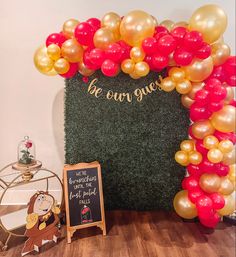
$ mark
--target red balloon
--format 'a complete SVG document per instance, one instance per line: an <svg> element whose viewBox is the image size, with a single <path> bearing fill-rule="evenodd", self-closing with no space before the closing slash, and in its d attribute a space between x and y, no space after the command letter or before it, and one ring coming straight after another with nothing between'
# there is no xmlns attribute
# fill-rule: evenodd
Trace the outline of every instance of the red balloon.
<svg viewBox="0 0 236 257"><path fill-rule="evenodd" d="M184 27L177 27L171 31L171 34L175 39L177 43L177 45L181 46L183 43L186 32L187 34L187 29Z"/></svg>
<svg viewBox="0 0 236 257"><path fill-rule="evenodd" d="M187 166L187 170L190 176L199 177L201 176L203 172L202 171L199 166L200 165L196 165L190 164Z"/></svg>
<svg viewBox="0 0 236 257"><path fill-rule="evenodd" d="M74 33L75 37L80 44L86 46L92 45L93 43L93 38L95 31L93 26L92 26L87 22L80 22L76 27Z"/></svg>
<svg viewBox="0 0 236 257"><path fill-rule="evenodd" d="M92 70L96 70L100 68L100 66L96 64L93 64L90 59L90 51L84 51L83 60L84 63L87 68Z"/></svg>
<svg viewBox="0 0 236 257"><path fill-rule="evenodd" d="M226 76L226 80L227 84L233 87L235 87L236 85L236 75L232 75L230 76Z"/></svg>
<svg viewBox="0 0 236 257"><path fill-rule="evenodd" d="M211 102L208 104L208 108L210 112L216 112L222 109L224 105L224 102L222 101L220 102Z"/></svg>
<svg viewBox="0 0 236 257"><path fill-rule="evenodd" d="M108 59L106 60L102 63L101 70L103 74L109 77L111 77L116 76L119 70L119 65L113 61Z"/></svg>
<svg viewBox="0 0 236 257"><path fill-rule="evenodd" d="M208 152L208 149L205 148L203 142L203 140L196 140L195 144L196 150L202 154L202 155L206 156Z"/></svg>
<svg viewBox="0 0 236 257"><path fill-rule="evenodd" d="M151 55L155 53L157 49L157 42L156 38L152 37L147 37L149 38L144 39L142 43L142 47L145 53L149 55Z"/></svg>
<svg viewBox="0 0 236 257"><path fill-rule="evenodd" d="M94 48L94 49L90 51L89 58L90 62L95 65L100 67L104 61L105 59L105 52L102 50L98 48Z"/></svg>
<svg viewBox="0 0 236 257"><path fill-rule="evenodd" d="M155 29L155 33L159 33L163 32L167 34L169 33L168 29L166 27L159 25L161 26L156 26Z"/></svg>
<svg viewBox="0 0 236 257"><path fill-rule="evenodd" d="M194 98L198 105L201 106L205 106L209 101L209 91L205 90L206 89L202 89L198 91L197 91Z"/></svg>
<svg viewBox="0 0 236 257"><path fill-rule="evenodd" d="M212 79L207 80L205 87L205 89L211 92L216 86L220 86L222 85L221 81L215 78L210 78Z"/></svg>
<svg viewBox="0 0 236 257"><path fill-rule="evenodd" d="M130 58L130 54L131 46L130 46L123 41L122 40L118 42L117 42L121 47L122 54L120 60L121 62L126 59L129 59Z"/></svg>
<svg viewBox="0 0 236 257"><path fill-rule="evenodd" d="M227 91L225 87L221 85L215 85L210 92L210 97L211 101L216 102L220 102L218 101L224 100L227 95Z"/></svg>
<svg viewBox="0 0 236 257"><path fill-rule="evenodd" d="M199 216L201 224L209 228L215 228L217 224L218 224L220 220L220 216L215 212L212 211L208 216L207 218L202 218L204 217Z"/></svg>
<svg viewBox="0 0 236 257"><path fill-rule="evenodd" d="M220 209L222 209L224 207L225 203L225 201L222 195L218 193L213 193L208 196L211 198L211 199L213 203L213 208L217 210Z"/></svg>
<svg viewBox="0 0 236 257"><path fill-rule="evenodd" d="M154 35L154 36L157 41L162 37L166 35L169 35L169 33L165 32L158 32L158 33Z"/></svg>
<svg viewBox="0 0 236 257"><path fill-rule="evenodd" d="M227 74L228 76L235 75L236 75L236 56L230 56L227 60L223 65L224 70Z"/></svg>
<svg viewBox="0 0 236 257"><path fill-rule="evenodd" d="M144 59L144 60L149 66L151 70L156 70L153 65L152 62L152 56L148 55L146 55Z"/></svg>
<svg viewBox="0 0 236 257"><path fill-rule="evenodd" d="M182 188L185 190L187 189L186 186L186 182L185 178L184 178L181 183Z"/></svg>
<svg viewBox="0 0 236 257"><path fill-rule="evenodd" d="M177 48L175 51L173 56L176 63L177 64L182 66L186 66L190 64L192 62L193 58L194 57L192 53L182 48Z"/></svg>
<svg viewBox="0 0 236 257"><path fill-rule="evenodd" d="M55 44L61 47L63 43L67 40L65 36L63 34L59 33L52 33L54 34L50 34L47 38L46 40L46 44L47 48L50 44Z"/></svg>
<svg viewBox="0 0 236 257"><path fill-rule="evenodd" d="M173 52L176 48L176 41L173 36L166 34L168 35L165 35L160 38L159 39L157 43L158 51L160 51L162 54L167 55L168 55Z"/></svg>
<svg viewBox="0 0 236 257"><path fill-rule="evenodd" d="M236 107L236 100L231 100L231 102L229 104L232 106Z"/></svg>
<svg viewBox="0 0 236 257"><path fill-rule="evenodd" d="M191 201L191 202L195 204L197 200L200 196L204 195L204 192L200 189L195 189L197 190L190 191L188 192L188 196Z"/></svg>
<svg viewBox="0 0 236 257"><path fill-rule="evenodd" d="M70 67L68 71L67 72L63 74L58 74L61 76L68 79L68 78L72 78L77 73L78 69L78 63L70 63Z"/></svg>
<svg viewBox="0 0 236 257"><path fill-rule="evenodd" d="M99 19L95 18L91 18L87 20L87 24L88 23L93 27L95 31L99 29L101 26L101 21Z"/></svg>
<svg viewBox="0 0 236 257"><path fill-rule="evenodd" d="M209 213L211 212L213 207L213 203L210 197L206 196L207 195L203 195L199 197L198 198L196 202L196 206L198 210L199 213Z"/></svg>
<svg viewBox="0 0 236 257"><path fill-rule="evenodd" d="M186 188L188 191L192 191L195 190L200 189L199 184L199 178L198 178L194 176L188 176L190 177L186 177L183 179L187 181L184 183Z"/></svg>
<svg viewBox="0 0 236 257"><path fill-rule="evenodd" d="M203 159L201 163L199 164L200 170L202 170L203 173L215 173L215 164L209 161L207 157L203 157Z"/></svg>
<svg viewBox="0 0 236 257"><path fill-rule="evenodd" d="M229 172L230 169L229 166L222 163L218 163L216 164L215 165L215 173L220 176L227 176Z"/></svg>
<svg viewBox="0 0 236 257"><path fill-rule="evenodd" d="M200 32L196 31L190 31L185 34L183 43L185 48L192 52L194 52L201 48L202 46L203 41L202 34Z"/></svg>
<svg viewBox="0 0 236 257"><path fill-rule="evenodd" d="M190 119L194 122L199 120L208 119L211 115L212 114L205 106L201 106L197 103L195 102L191 105L190 110Z"/></svg>
<svg viewBox="0 0 236 257"><path fill-rule="evenodd" d="M200 59L204 59L208 58L211 54L211 49L210 45L205 42L203 42L201 48L196 51L195 53L195 57Z"/></svg>
<svg viewBox="0 0 236 257"><path fill-rule="evenodd" d="M117 43L114 43L109 45L106 51L106 58L112 60L116 62L119 62L121 58L123 53L122 51L122 47Z"/></svg>
<svg viewBox="0 0 236 257"><path fill-rule="evenodd" d="M155 69L163 69L168 66L169 60L170 59L166 56L162 55L158 53L155 53L152 57L152 64Z"/></svg>
<svg viewBox="0 0 236 257"><path fill-rule="evenodd" d="M233 132L226 132L226 133L215 130L214 135L219 141L226 140L228 139L229 140L235 144L236 142L236 134Z"/></svg>

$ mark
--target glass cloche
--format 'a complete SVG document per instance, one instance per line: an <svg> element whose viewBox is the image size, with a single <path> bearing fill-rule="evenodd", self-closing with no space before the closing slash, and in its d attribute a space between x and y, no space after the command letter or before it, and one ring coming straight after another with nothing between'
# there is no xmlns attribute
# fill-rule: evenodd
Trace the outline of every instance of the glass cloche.
<svg viewBox="0 0 236 257"><path fill-rule="evenodd" d="M18 165L20 165L27 166L36 164L35 146L32 140L31 141L27 135L26 137L25 135L24 140L20 141L19 145L18 146Z"/></svg>

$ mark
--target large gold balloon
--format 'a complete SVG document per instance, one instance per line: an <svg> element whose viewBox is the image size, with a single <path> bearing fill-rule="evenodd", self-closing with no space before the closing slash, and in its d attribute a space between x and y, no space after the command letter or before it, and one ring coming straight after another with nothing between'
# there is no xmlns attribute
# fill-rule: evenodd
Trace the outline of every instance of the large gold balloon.
<svg viewBox="0 0 236 257"><path fill-rule="evenodd" d="M214 163L218 163L222 161L223 159L223 154L219 149L215 148L211 149L210 149L207 154L207 157L210 162Z"/></svg>
<svg viewBox="0 0 236 257"><path fill-rule="evenodd" d="M206 136L203 141L203 144L205 148L209 150L217 147L219 143L219 141L215 136L211 135L207 136Z"/></svg>
<svg viewBox="0 0 236 257"><path fill-rule="evenodd" d="M185 79L181 81L176 84L176 91L181 94L186 94L190 92L192 88L191 82L189 80Z"/></svg>
<svg viewBox="0 0 236 257"><path fill-rule="evenodd" d="M194 102L194 100L190 98L187 94L183 94L181 97L181 102L183 106L189 109Z"/></svg>
<svg viewBox="0 0 236 257"><path fill-rule="evenodd" d="M180 150L182 151L177 151L175 155L175 158L176 162L183 166L187 166L189 163L189 158L187 152Z"/></svg>
<svg viewBox="0 0 236 257"><path fill-rule="evenodd" d="M54 65L54 69L56 70L58 74L64 74L69 70L70 66L69 62L65 59L63 58L58 59L57 61L55 61Z"/></svg>
<svg viewBox="0 0 236 257"><path fill-rule="evenodd" d="M82 75L88 77L86 76L90 76L96 71L87 68L83 62L80 62L78 68L79 73Z"/></svg>
<svg viewBox="0 0 236 257"><path fill-rule="evenodd" d="M132 11L125 16L122 20L120 26L120 33L123 40L127 43L132 46L140 46L142 42L145 38L153 36L155 28L155 24L153 19L152 16L147 13L143 11L135 10L137 11Z"/></svg>
<svg viewBox="0 0 236 257"><path fill-rule="evenodd" d="M120 30L120 25L121 19L119 15L113 12L108 12L110 13L105 14L102 19L101 22L102 27L106 27L107 28L113 32L114 36L117 36L118 38L116 38L118 41L119 37L120 33L119 28Z"/></svg>
<svg viewBox="0 0 236 257"><path fill-rule="evenodd" d="M165 20L161 22L160 25L160 26L164 26L166 28L170 31L174 28L175 23L173 21L169 20Z"/></svg>
<svg viewBox="0 0 236 257"><path fill-rule="evenodd" d="M232 165L236 163L236 149L234 148L231 152L227 153L225 153L223 157L223 161L222 162L227 165Z"/></svg>
<svg viewBox="0 0 236 257"><path fill-rule="evenodd" d="M37 69L42 73L46 75L53 76L53 75L57 75L57 73L53 68L54 61L48 56L47 51L47 47L45 46L40 46L36 51L34 55L34 63Z"/></svg>
<svg viewBox="0 0 236 257"><path fill-rule="evenodd" d="M202 120L204 121L199 121L195 122L192 126L192 132L194 136L198 139L202 139L207 136L213 134L215 130L210 121L208 120Z"/></svg>
<svg viewBox="0 0 236 257"><path fill-rule="evenodd" d="M168 92L173 91L176 87L176 82L175 82L171 79L173 78L167 77L161 80L161 89L166 92Z"/></svg>
<svg viewBox="0 0 236 257"><path fill-rule="evenodd" d="M95 47L105 50L108 46L116 41L116 39L114 33L108 28L105 27L98 29L94 35L94 37L93 39Z"/></svg>
<svg viewBox="0 0 236 257"><path fill-rule="evenodd" d="M177 214L181 217L187 219L192 219L196 217L197 215L197 210L195 205L189 200L188 195L188 191L186 190L181 190L183 191L179 191L175 196L173 202L174 208Z"/></svg>
<svg viewBox="0 0 236 257"><path fill-rule="evenodd" d="M188 139L190 140L183 140L180 145L180 149L183 151L188 152L192 152L194 150L194 146L195 146L194 140Z"/></svg>
<svg viewBox="0 0 236 257"><path fill-rule="evenodd" d="M224 32L227 26L227 17L224 11L218 6L213 4L209 4L201 7L196 10L191 17L189 23L189 29L192 30L196 30L202 33L203 35L204 40L208 43L212 43L219 39L220 37Z"/></svg>
<svg viewBox="0 0 236 257"><path fill-rule="evenodd" d="M222 209L218 210L218 213L223 216L225 215L229 215L233 213L234 212L236 208L235 199L235 192L233 192L233 193L229 195L225 195L224 198L225 202L225 206Z"/></svg>
<svg viewBox="0 0 236 257"><path fill-rule="evenodd" d="M135 63L132 59L125 59L121 64L121 70L125 73L129 74L133 72L134 71Z"/></svg>
<svg viewBox="0 0 236 257"><path fill-rule="evenodd" d="M59 59L61 54L61 50L59 46L55 44L50 44L47 48L47 53L50 58L55 61Z"/></svg>
<svg viewBox="0 0 236 257"><path fill-rule="evenodd" d="M229 104L234 98L234 91L233 87L229 86L226 84L224 84L225 87L227 91L227 95L225 99L224 100L224 104Z"/></svg>
<svg viewBox="0 0 236 257"><path fill-rule="evenodd" d="M236 113L236 109L235 107L230 105L225 105L220 111L213 113L212 117L211 118L211 122L212 124L215 128L216 129L222 132L233 132L235 131Z"/></svg>
<svg viewBox="0 0 236 257"><path fill-rule="evenodd" d="M212 55L213 62L215 66L218 66L224 63L230 55L230 48L227 44L217 43L212 45L212 52L211 57Z"/></svg>
<svg viewBox="0 0 236 257"><path fill-rule="evenodd" d="M192 86L191 90L187 95L189 98L194 99L195 97L196 92L203 88L205 84L206 83L200 82L192 82Z"/></svg>
<svg viewBox="0 0 236 257"><path fill-rule="evenodd" d="M221 183L221 180L219 176L215 174L211 174L205 173L200 177L199 184L202 189L203 190L208 193L213 193L218 191L220 187Z"/></svg>
<svg viewBox="0 0 236 257"><path fill-rule="evenodd" d="M75 19L70 19L66 21L65 21L63 25L63 30L62 28L63 33L66 38L73 38L74 36L74 31L76 27L79 23L79 21Z"/></svg>
<svg viewBox="0 0 236 257"><path fill-rule="evenodd" d="M79 62L83 57L83 47L78 43L76 39L69 39L65 41L62 46L61 49L62 56L70 62L73 63Z"/></svg>
<svg viewBox="0 0 236 257"><path fill-rule="evenodd" d="M146 62L142 61L135 64L134 72L139 76L142 77L146 76L149 72L150 70L149 66Z"/></svg>
<svg viewBox="0 0 236 257"><path fill-rule="evenodd" d="M230 179L226 177L222 177L221 180L221 184L219 189L218 192L224 195L228 195L232 194L234 190L234 186L230 180L228 180Z"/></svg>
<svg viewBox="0 0 236 257"><path fill-rule="evenodd" d="M155 27L158 26L158 22L156 18L154 16L150 16L153 18L154 25Z"/></svg>
<svg viewBox="0 0 236 257"><path fill-rule="evenodd" d="M213 61L211 56L209 56L209 57L203 60L198 59L194 59L190 65L185 67L184 68L184 69L186 73L186 78L194 82L200 82L206 79L211 73L213 69Z"/></svg>

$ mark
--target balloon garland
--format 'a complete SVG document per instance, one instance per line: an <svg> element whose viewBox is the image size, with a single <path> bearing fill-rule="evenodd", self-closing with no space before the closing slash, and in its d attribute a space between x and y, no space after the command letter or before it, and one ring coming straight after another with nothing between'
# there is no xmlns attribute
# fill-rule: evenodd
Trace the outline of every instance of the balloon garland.
<svg viewBox="0 0 236 257"><path fill-rule="evenodd" d="M158 71L168 68L168 77L161 79L161 89L167 92L174 90L181 94L181 102L189 110L192 123L189 128L189 139L181 142L180 149L175 155L175 161L187 168L187 174L182 183L183 190L176 194L174 201L174 208L181 217L191 219L198 216L201 223L208 227L215 227L220 220L222 216L231 214L235 209L236 166L235 153L236 136L235 131L235 104L233 87L236 87L236 56L230 56L230 48L223 40L223 34L227 26L227 16L219 6L210 4L203 6L195 11L188 22L181 22L175 23L169 20L165 20L158 25L157 20L152 16L142 11L132 11L123 17L113 12L108 13L100 20L96 18L91 18L84 22L73 19L67 20L63 25L61 32L51 34L47 37L45 45L40 47L35 53L34 62L37 69L42 73L48 75L59 75L65 78L72 78L78 71L83 77L83 82L88 81L88 77L100 69L105 76L114 77L121 71L127 74L133 79L147 76L150 71Z"/></svg>

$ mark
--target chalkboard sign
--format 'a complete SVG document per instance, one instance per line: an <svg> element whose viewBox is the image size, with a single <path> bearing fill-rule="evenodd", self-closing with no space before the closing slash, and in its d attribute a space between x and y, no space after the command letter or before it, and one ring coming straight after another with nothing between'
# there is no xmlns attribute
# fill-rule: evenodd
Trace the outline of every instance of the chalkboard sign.
<svg viewBox="0 0 236 257"><path fill-rule="evenodd" d="M100 164L97 161L92 163L81 163L74 165L65 165L64 170L64 181L65 201L66 207L67 229L67 240L69 244L74 232L78 229L94 226L98 226L102 229L104 236L106 233L104 207L102 187L101 170Z"/></svg>

